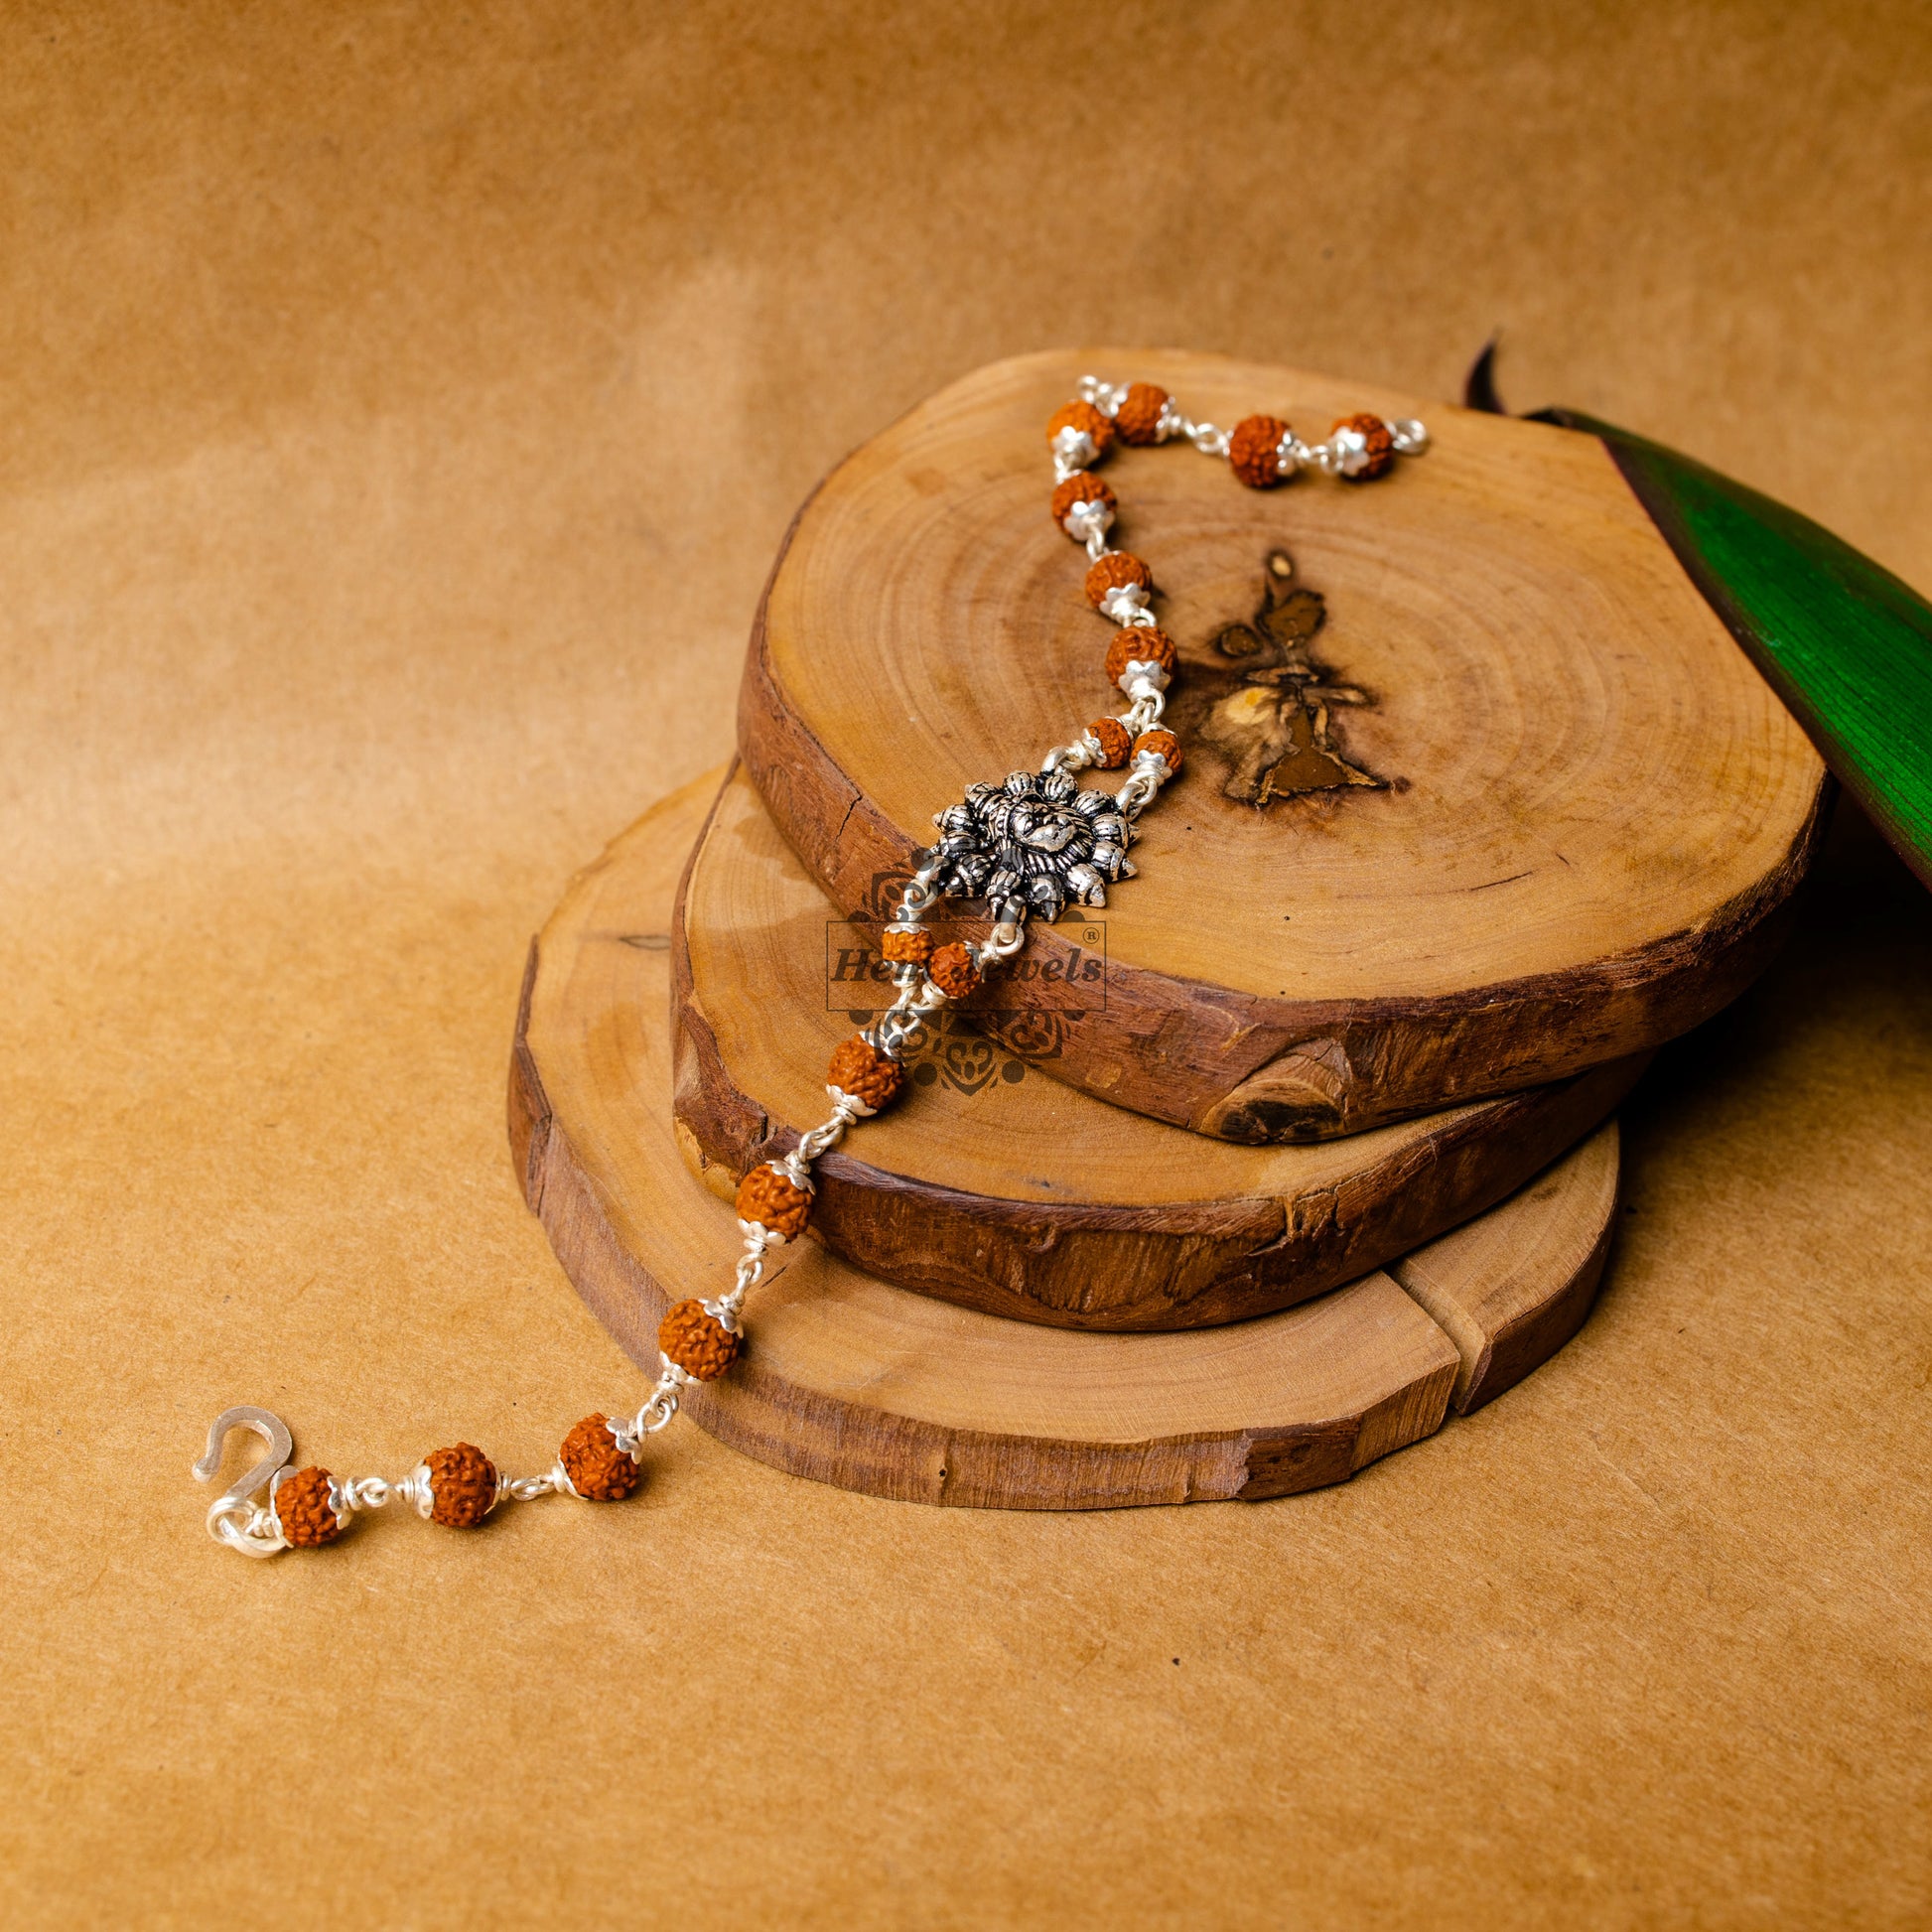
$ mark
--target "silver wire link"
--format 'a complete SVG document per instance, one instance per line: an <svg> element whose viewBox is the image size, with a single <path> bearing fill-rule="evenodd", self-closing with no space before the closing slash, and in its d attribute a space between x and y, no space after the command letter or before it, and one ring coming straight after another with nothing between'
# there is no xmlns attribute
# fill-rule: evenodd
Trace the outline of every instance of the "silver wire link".
<svg viewBox="0 0 1932 1932"><path fill-rule="evenodd" d="M635 1456L646 1437L668 1426L678 1413L680 1392L694 1379L666 1356L660 1353L661 1373L650 1395L629 1424L614 1428L614 1437L621 1451Z"/></svg>
<svg viewBox="0 0 1932 1932"><path fill-rule="evenodd" d="M1218 459L1225 459L1229 452L1231 432L1219 428L1210 422L1196 424L1177 414L1174 427L1176 434L1183 436L1200 453Z"/></svg>
<svg viewBox="0 0 1932 1932"><path fill-rule="evenodd" d="M527 1477L498 1477L498 1500L505 1498L521 1502L531 1501L553 1493L575 1493L560 1462L543 1475Z"/></svg>

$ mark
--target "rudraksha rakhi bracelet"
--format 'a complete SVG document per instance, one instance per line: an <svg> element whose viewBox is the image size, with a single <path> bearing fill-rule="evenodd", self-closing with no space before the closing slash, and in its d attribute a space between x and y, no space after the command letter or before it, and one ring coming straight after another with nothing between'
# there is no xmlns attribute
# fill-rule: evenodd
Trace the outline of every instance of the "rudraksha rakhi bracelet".
<svg viewBox="0 0 1932 1932"><path fill-rule="evenodd" d="M1274 488L1308 468L1350 482L1371 481L1428 445L1424 425L1358 413L1335 421L1325 442L1309 445L1276 416L1252 415L1226 431L1188 418L1166 390L1147 382L1116 386L1088 377L1046 426L1054 473L1051 519L1087 551L1086 601L1119 627L1103 659L1106 680L1129 700L1125 711L1093 720L1072 743L1050 749L1035 771L1014 771L1000 784L978 783L934 819L940 834L904 888L882 943L898 994L879 1020L838 1046L827 1070L831 1112L782 1159L753 1168L735 1197L744 1246L731 1287L715 1299L677 1302L659 1326L660 1377L634 1418L588 1415L567 1435L548 1473L507 1478L482 1450L467 1443L436 1450L399 1482L370 1476L343 1481L319 1466L292 1471L289 1431L267 1411L238 1407L216 1419L195 1475L207 1481L217 1472L227 1431L243 1427L262 1435L270 1452L210 1505L207 1527L215 1539L255 1557L335 1542L357 1513L399 1501L449 1528L477 1528L500 1502L560 1493L597 1501L621 1500L637 1487L644 1441L673 1421L686 1385L724 1377L740 1353L743 1303L763 1275L766 1254L803 1234L814 1198L813 1165L857 1122L892 1104L905 1085L904 1060L935 1011L972 993L985 975L1022 949L1028 917L1056 918L1068 903L1104 905L1106 887L1135 873L1128 856L1139 815L1182 764L1180 745L1161 724L1176 651L1150 609L1158 587L1146 562L1108 543L1118 509L1115 493L1095 471L1117 446L1182 441L1228 465L1248 487ZM923 921L942 896L985 900L990 929L983 940L935 946ZM1075 775L1088 767L1129 772L1117 793L1079 788Z"/></svg>

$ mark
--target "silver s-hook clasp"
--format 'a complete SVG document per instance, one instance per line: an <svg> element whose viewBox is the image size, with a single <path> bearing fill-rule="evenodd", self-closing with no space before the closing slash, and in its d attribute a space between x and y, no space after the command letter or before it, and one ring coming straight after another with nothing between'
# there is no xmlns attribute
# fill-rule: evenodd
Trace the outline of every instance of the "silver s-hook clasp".
<svg viewBox="0 0 1932 1932"><path fill-rule="evenodd" d="M252 1431L268 1445L267 1453L226 1488L209 1506L207 1520L208 1533L217 1541L250 1557L269 1557L288 1547L271 1508L251 1501L263 1488L270 1487L292 1458L292 1437L286 1425L272 1413L253 1406L235 1406L221 1413L210 1426L205 1454L192 1465L195 1478L206 1483L220 1470L227 1434L236 1429Z"/></svg>

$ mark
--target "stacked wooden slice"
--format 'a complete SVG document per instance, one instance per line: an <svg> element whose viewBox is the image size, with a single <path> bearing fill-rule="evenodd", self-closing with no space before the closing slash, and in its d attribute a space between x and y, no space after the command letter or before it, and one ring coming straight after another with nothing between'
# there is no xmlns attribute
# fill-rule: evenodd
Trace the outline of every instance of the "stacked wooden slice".
<svg viewBox="0 0 1932 1932"><path fill-rule="evenodd" d="M1173 711L1189 763L1145 821L1136 877L1103 907L1065 915L920 1048L907 1097L820 1163L812 1234L750 1304L741 1366L686 1398L706 1429L777 1466L883 1495L990 1506L1064 1508L1279 1494L1333 1481L1507 1390L1576 1332L1601 1275L1617 1194L1616 1105L1652 1048L1731 998L1766 959L1815 839L1826 780L1815 755L1692 588L1593 440L1208 357L1102 352L995 364L932 399L846 462L799 515L759 612L743 694L739 764L658 806L578 880L534 947L512 1070L511 1125L526 1191L585 1298L648 1367L666 1300L718 1292L736 1259L735 1181L823 1117L829 1052L892 1000L878 934L939 807L1061 743L1109 705L1097 664L1111 633L1078 595L1085 558L1045 518L1041 426L1088 366L1159 382L1214 421L1264 407L1320 430L1349 408L1428 418L1435 449L1371 490L1307 480L1259 496L1189 450L1132 451L1114 470L1126 540L1157 565L1163 623L1181 647Z"/></svg>

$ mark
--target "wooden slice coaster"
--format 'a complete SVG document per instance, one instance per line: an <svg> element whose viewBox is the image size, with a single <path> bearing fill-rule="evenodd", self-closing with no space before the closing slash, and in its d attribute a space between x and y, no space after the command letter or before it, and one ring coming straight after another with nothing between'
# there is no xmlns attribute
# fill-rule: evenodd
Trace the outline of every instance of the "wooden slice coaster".
<svg viewBox="0 0 1932 1932"><path fill-rule="evenodd" d="M1307 477L1263 494L1185 447L1120 451L1106 465L1122 506L1115 539L1151 563L1181 659L1171 701L1187 767L1143 821L1138 876L1109 893L1105 1005L988 1024L1013 1050L1106 1099L1198 1131L1244 1141L1319 1138L1447 1104L1536 1086L1674 1036L1734 996L1767 959L1816 838L1826 780L1821 760L1689 580L1595 437L1436 405L1283 368L1163 351L1040 354L985 367L921 405L840 466L801 512L774 572L754 634L741 701L740 750L780 828L842 912L866 910L933 836L931 817L978 781L1000 781L1119 703L1099 670L1112 629L1082 599L1085 555L1049 523L1044 424L1085 370L1165 384L1192 414L1224 423L1265 408L1316 435L1353 408L1426 418L1434 447L1370 485ZM1075 955L1067 917L1030 942L1042 967Z"/></svg>
<svg viewBox="0 0 1932 1932"><path fill-rule="evenodd" d="M1640 1055L1511 1098L1481 1101L1325 1144L1264 1147L1227 1145L1103 1104L1077 1089L1033 1075L970 1031L939 1036L913 1067L913 1094L820 1164L812 1232L845 1259L886 1280L995 1314L1071 1327L1123 1330L1192 1328L1274 1311L1360 1276L1503 1199L1603 1119L1641 1070ZM691 858L672 927L676 1126L687 1161L727 1200L750 1166L783 1156L826 1111L825 1070L833 1047L896 993L878 965L878 925L841 922L774 826L741 770L727 781ZM636 834L614 846L606 868L654 877L661 858Z"/></svg>
<svg viewBox="0 0 1932 1932"><path fill-rule="evenodd" d="M1556 1217L1545 1199L1512 1242L1513 1201L1486 1215L1493 1279L1513 1283L1500 1313L1489 1285L1449 1263L1432 1271L1431 1295L1460 1340L1383 1273L1286 1312L1209 1330L1151 1335L1090 1334L1003 1320L874 1281L812 1242L780 1253L781 1271L752 1298L744 1357L727 1379L686 1391L692 1418L723 1442L782 1469L886 1497L990 1507L1068 1509L1285 1494L1332 1482L1441 1427L1459 1381L1499 1388L1505 1335L1521 1333L1535 1307L1557 1311L1539 1332L1553 1348L1583 1315L1594 1279L1574 1271L1578 1241L1559 1243L1544 1266L1534 1246ZM676 1155L670 1107L670 929L679 860L703 821L716 776L665 801L576 882L532 949L510 1068L509 1129L523 1190L581 1295L642 1366L656 1371L655 1329L670 1298L711 1291L728 1279L740 1246L732 1210L689 1176ZM1538 1185L1566 1201L1589 1197L1607 1228L1616 1162L1614 1127L1604 1127ZM1519 1351L1507 1361L1517 1375L1533 1365Z"/></svg>

